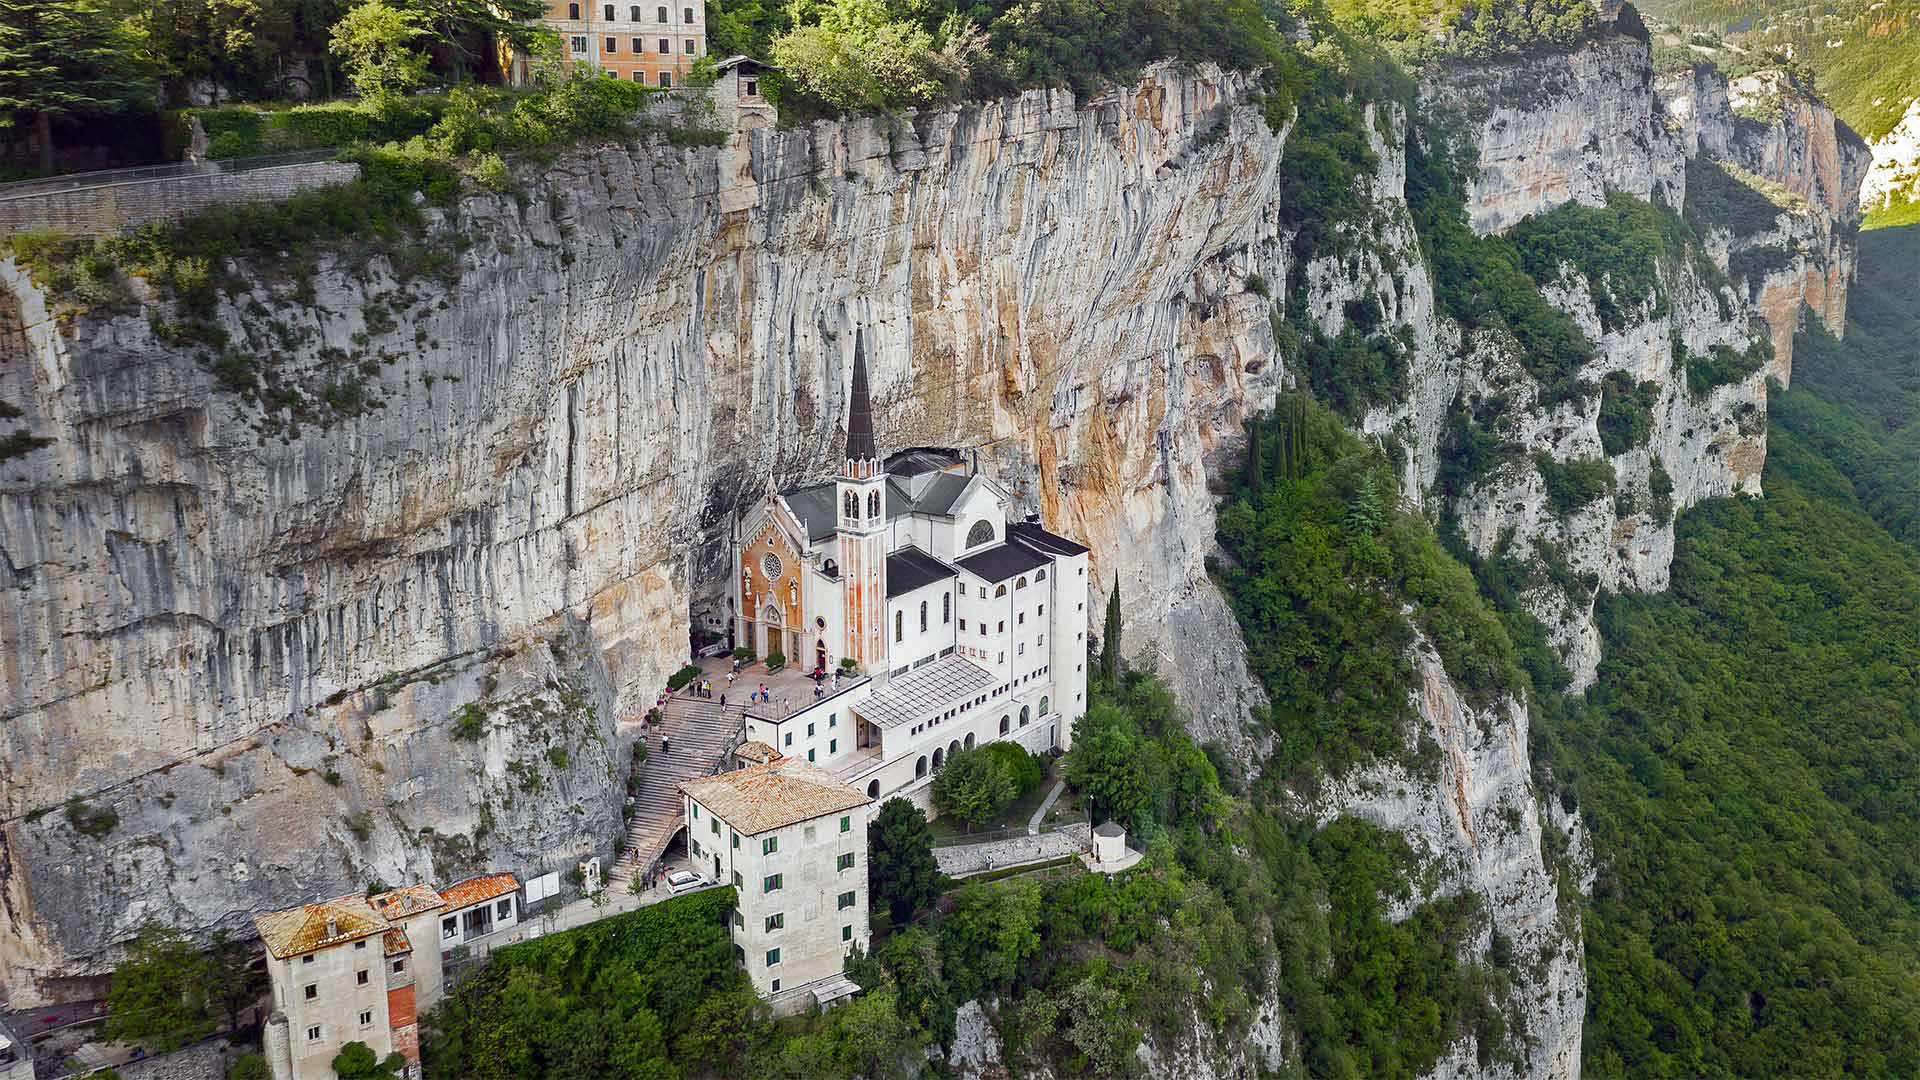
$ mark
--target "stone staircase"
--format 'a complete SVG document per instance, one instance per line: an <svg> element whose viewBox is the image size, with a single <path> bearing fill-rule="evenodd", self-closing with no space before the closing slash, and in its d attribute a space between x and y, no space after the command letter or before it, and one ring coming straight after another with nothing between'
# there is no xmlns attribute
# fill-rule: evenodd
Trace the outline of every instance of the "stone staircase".
<svg viewBox="0 0 1920 1080"><path fill-rule="evenodd" d="M663 719L647 733L648 758L635 800L635 814L629 821L624 849L608 875L614 889L623 892L661 856L682 822L683 810L678 785L685 780L711 775L725 766L727 758L736 745L746 709L743 704L720 705L717 699L698 698L685 691L673 695L663 708ZM671 743L671 752L661 752L662 735Z"/></svg>

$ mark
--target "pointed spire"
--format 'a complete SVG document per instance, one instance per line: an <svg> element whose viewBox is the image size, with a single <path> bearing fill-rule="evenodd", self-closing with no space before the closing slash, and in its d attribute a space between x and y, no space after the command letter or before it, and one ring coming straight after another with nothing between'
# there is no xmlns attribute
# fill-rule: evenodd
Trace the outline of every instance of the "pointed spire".
<svg viewBox="0 0 1920 1080"><path fill-rule="evenodd" d="M849 404L845 457L851 461L872 460L878 457L873 432L863 334L856 330L851 392Z"/></svg>

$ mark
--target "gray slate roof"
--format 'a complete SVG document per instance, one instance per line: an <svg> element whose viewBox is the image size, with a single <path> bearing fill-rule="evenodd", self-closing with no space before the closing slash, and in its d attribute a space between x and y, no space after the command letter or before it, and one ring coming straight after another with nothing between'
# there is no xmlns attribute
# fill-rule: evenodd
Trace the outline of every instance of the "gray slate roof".
<svg viewBox="0 0 1920 1080"><path fill-rule="evenodd" d="M1010 534L1008 541L959 560L959 566L988 582L1000 582L1051 563L1051 556L1022 544L1014 534Z"/></svg>
<svg viewBox="0 0 1920 1080"><path fill-rule="evenodd" d="M937 581L954 578L958 573L953 567L916 547L908 546L887 555L886 566L887 599L893 599Z"/></svg>

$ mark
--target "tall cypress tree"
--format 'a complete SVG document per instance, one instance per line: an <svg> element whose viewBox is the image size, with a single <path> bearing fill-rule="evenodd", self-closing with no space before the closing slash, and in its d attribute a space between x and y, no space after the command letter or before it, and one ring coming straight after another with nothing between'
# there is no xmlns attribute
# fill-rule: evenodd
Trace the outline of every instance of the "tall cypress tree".
<svg viewBox="0 0 1920 1080"><path fill-rule="evenodd" d="M1105 616L1105 624L1102 637L1102 649L1100 665L1100 673L1103 680L1110 684L1117 682L1120 672L1120 653L1122 626L1120 608L1120 588L1116 574L1114 587L1110 594Z"/></svg>

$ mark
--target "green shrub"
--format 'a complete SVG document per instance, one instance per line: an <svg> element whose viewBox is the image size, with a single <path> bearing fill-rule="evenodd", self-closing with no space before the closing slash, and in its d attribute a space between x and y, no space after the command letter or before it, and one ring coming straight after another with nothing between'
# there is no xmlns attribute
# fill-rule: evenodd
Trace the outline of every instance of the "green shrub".
<svg viewBox="0 0 1920 1080"><path fill-rule="evenodd" d="M1596 424L1602 447L1609 456L1619 455L1634 447L1646 444L1651 435L1653 418L1652 409L1659 402L1660 386L1651 381L1634 384L1631 376L1624 372L1613 372L1603 381L1601 405Z"/></svg>
<svg viewBox="0 0 1920 1080"><path fill-rule="evenodd" d="M118 815L112 807L93 807L77 796L68 801L65 807L65 814L69 823L77 832L94 839L100 839L111 833L119 823Z"/></svg>
<svg viewBox="0 0 1920 1080"><path fill-rule="evenodd" d="M453 718L453 737L463 741L476 741L484 735L487 727L488 714L480 702L469 702L456 711Z"/></svg>
<svg viewBox="0 0 1920 1080"><path fill-rule="evenodd" d="M1535 463L1543 479L1549 506L1559 515L1564 517L1611 493L1616 487L1616 476L1612 463L1605 458L1587 457L1558 462L1544 452L1535 455Z"/></svg>
<svg viewBox="0 0 1920 1080"><path fill-rule="evenodd" d="M697 665L687 664L670 676L666 683L670 691L678 691L701 674L701 670Z"/></svg>
<svg viewBox="0 0 1920 1080"><path fill-rule="evenodd" d="M1673 511L1672 497L1674 489L1673 481L1661 462L1656 458L1651 465L1649 477L1649 491L1652 501L1651 510L1656 520L1664 525L1672 519Z"/></svg>
<svg viewBox="0 0 1920 1080"><path fill-rule="evenodd" d="M1724 344L1715 345L1706 356L1688 355L1684 361L1688 389L1695 397L1703 397L1718 387L1743 382L1772 360L1773 354L1771 340L1763 335L1755 337L1744 353Z"/></svg>

